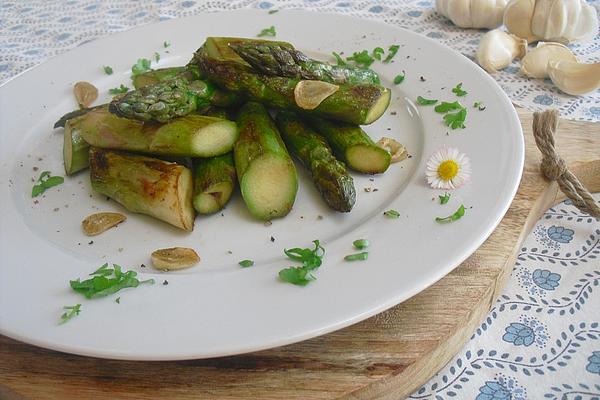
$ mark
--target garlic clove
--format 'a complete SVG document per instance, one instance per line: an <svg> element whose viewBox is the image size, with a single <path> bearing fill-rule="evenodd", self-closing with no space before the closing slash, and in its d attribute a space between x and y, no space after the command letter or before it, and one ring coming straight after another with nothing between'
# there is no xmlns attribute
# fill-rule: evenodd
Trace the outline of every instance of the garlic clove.
<svg viewBox="0 0 600 400"><path fill-rule="evenodd" d="M516 36L507 33L498 29L486 33L482 38L476 53L477 60L480 66L490 73L496 72L498 70L506 67L516 58L520 58L525 55L527 48L527 41Z"/></svg>
<svg viewBox="0 0 600 400"><path fill-rule="evenodd" d="M579 95L595 91L600 87L600 63L586 64L570 61L561 60L559 61L549 61L548 66L548 74L553 83L562 91L568 94L575 95Z"/></svg>
<svg viewBox="0 0 600 400"><path fill-rule="evenodd" d="M536 0L535 7L531 22L531 29L532 33L542 39L549 41L565 42L561 37L562 32L564 31L566 20L566 11L564 4L561 0ZM573 3L577 2L578 0L570 1Z"/></svg>
<svg viewBox="0 0 600 400"><path fill-rule="evenodd" d="M470 8L471 0L438 0L435 5L439 4L438 9L442 14L450 19L456 26L463 27L471 27L472 23Z"/></svg>
<svg viewBox="0 0 600 400"><path fill-rule="evenodd" d="M599 29L599 21L597 11L592 5L585 2L581 3L581 9L577 16L570 18L570 21L578 21L567 25L571 28L565 32L565 37L570 38L570 40L587 41L593 40Z"/></svg>
<svg viewBox="0 0 600 400"><path fill-rule="evenodd" d="M478 28L485 28L492 29L501 26L502 24L503 15L507 0L472 0L470 5L471 21L472 19L471 27Z"/></svg>
<svg viewBox="0 0 600 400"><path fill-rule="evenodd" d="M584 0L533 0L535 5L531 20L530 29L533 35L542 40L564 43L565 44L577 40L581 41L586 40L593 39L598 30L598 16L594 7L589 4ZM511 28L508 29L513 33Z"/></svg>
<svg viewBox="0 0 600 400"><path fill-rule="evenodd" d="M524 39L530 44L540 39L531 32L531 24L536 2L535 0L511 0L507 5L504 11L504 24L510 33Z"/></svg>
<svg viewBox="0 0 600 400"><path fill-rule="evenodd" d="M576 57L569 48L559 43L549 42L539 42L536 48L528 52L522 60L521 63L521 72L527 76L534 78L548 78L547 67L549 61L559 61L561 60L577 62L578 61Z"/></svg>

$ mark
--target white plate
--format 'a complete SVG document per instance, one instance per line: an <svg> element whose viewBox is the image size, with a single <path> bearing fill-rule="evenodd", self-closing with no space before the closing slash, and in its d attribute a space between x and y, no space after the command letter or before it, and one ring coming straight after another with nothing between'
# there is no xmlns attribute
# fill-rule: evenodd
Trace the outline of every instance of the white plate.
<svg viewBox="0 0 600 400"><path fill-rule="evenodd" d="M335 15L283 10L274 14L255 10L208 14L146 26L98 40L49 61L0 87L0 333L18 340L61 351L108 358L143 360L191 359L236 354L293 343L348 326L399 303L436 282L476 250L497 225L508 208L520 180L524 154L522 131L515 111L497 84L470 60L425 37L384 24ZM53 121L76 107L72 93L72 84L82 79L96 84L106 102L108 89L129 82L130 66L140 57L150 58L156 50L162 55L157 67L185 64L206 36L254 36L263 28L275 25L278 39L289 41L309 54L330 60L331 51L354 51L399 44L400 50L393 63L372 65L393 92L392 104L383 118L365 129L375 139L390 135L406 145L412 157L372 180L356 174L357 204L349 215L328 210L300 166L300 190L292 213L268 226L249 217L238 193L223 214L197 218L194 233L188 234L150 218L129 213L127 222L89 241L81 232L80 220L94 211L123 210L119 205L91 192L85 171L36 199L30 197L32 182L44 169L62 176L62 130L52 130ZM452 192L450 203L442 206L424 180L424 166L429 154L444 145L456 146L471 158L473 173L470 185ZM142 279L154 278L158 283L125 290L108 298L88 300L69 289L69 279L84 278L104 262L113 262L138 271ZM323 266L317 271L317 279L305 288L279 282L276 273L292 263L283 255L283 248L310 246L313 239L320 239L326 250ZM148 267L151 250L173 246L194 247L202 257L201 265L180 273L159 273ZM469 108L465 130L448 130L432 107L414 106L417 95L449 101L459 100ZM368 262L343 262L343 256L353 252L352 241L364 237L371 241ZM62 306L82 303L82 313L64 325L58 325ZM452 224L440 225L433 218L450 215L464 202L467 215ZM461 81L469 95L457 99L450 89ZM400 211L400 219L388 219L381 214L390 208ZM243 269L236 263L243 259L254 259L255 267ZM404 70L407 78L401 85L392 85L393 78ZM474 101L485 102L486 111L472 109ZM111 65L115 72L109 76L102 72L102 65ZM173 44L167 50L162 47L164 40ZM379 189L367 193L365 187Z"/></svg>

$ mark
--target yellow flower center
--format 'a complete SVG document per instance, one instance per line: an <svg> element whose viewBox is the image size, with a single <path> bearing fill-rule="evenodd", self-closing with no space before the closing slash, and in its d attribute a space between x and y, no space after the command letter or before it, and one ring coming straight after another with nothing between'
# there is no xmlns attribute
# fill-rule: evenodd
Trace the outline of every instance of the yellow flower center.
<svg viewBox="0 0 600 400"><path fill-rule="evenodd" d="M439 176L442 180L449 181L453 179L457 176L459 169L459 165L453 160L444 160L439 166L437 170Z"/></svg>

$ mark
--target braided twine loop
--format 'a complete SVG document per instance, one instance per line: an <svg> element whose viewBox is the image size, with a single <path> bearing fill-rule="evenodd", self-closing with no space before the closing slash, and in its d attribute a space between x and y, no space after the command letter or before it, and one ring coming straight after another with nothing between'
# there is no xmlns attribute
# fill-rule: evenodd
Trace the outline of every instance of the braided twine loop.
<svg viewBox="0 0 600 400"><path fill-rule="evenodd" d="M548 111L534 113L533 128L533 134L537 145L543 156L541 163L541 171L546 178L551 181L557 181L560 188L579 210L596 218L600 219L600 208L591 195L575 176L567 168L565 161L559 157L555 149L554 134L557 129L559 119L557 110L546 110Z"/></svg>

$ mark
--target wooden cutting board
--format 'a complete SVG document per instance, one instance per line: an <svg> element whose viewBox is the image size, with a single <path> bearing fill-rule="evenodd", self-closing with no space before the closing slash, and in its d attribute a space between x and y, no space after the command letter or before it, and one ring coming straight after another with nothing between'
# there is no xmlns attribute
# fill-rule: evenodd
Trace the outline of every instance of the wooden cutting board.
<svg viewBox="0 0 600 400"><path fill-rule="evenodd" d="M0 336L0 399L218 399L403 399L425 382L457 353L483 319L509 276L518 250L532 227L546 209L564 198L555 185L547 183L539 173L539 155L531 133L532 113L518 109L525 134L526 154L523 178L517 194L508 212L496 230L476 252L450 274L422 293L389 310L348 328L296 344L246 355L206 360L167 362L135 362L104 360L60 353L35 347ZM557 138L557 149L572 170L591 191L600 191L600 124L561 121Z"/></svg>

